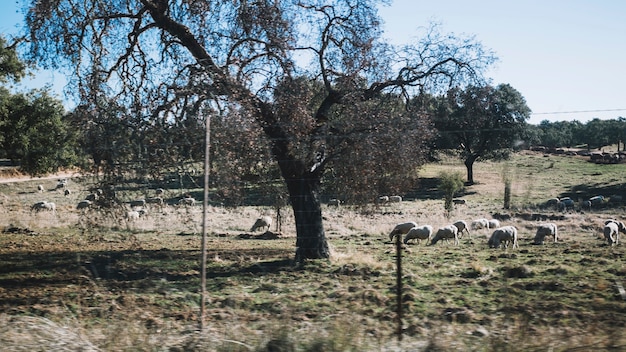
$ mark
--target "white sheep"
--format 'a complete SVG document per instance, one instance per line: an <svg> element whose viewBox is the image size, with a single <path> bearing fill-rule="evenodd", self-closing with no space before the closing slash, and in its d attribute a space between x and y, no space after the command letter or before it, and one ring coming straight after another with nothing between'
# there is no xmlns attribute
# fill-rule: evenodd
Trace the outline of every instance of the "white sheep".
<svg viewBox="0 0 626 352"><path fill-rule="evenodd" d="M186 196L186 197L180 199L178 203L179 205L190 206L194 206L196 201L193 197L189 196Z"/></svg>
<svg viewBox="0 0 626 352"><path fill-rule="evenodd" d="M378 203L383 204L385 204L389 202L390 201L389 196L380 196L378 199Z"/></svg>
<svg viewBox="0 0 626 352"><path fill-rule="evenodd" d="M341 204L341 200L334 198L333 198L328 201L328 206L332 206L339 207Z"/></svg>
<svg viewBox="0 0 626 352"><path fill-rule="evenodd" d="M613 219L605 221L605 225L603 231L604 236L607 241L608 245L612 246L619 244L619 232L626 233L626 226L623 222Z"/></svg>
<svg viewBox="0 0 626 352"><path fill-rule="evenodd" d="M462 238L464 232L466 232L471 239L470 231L469 233L469 227L466 222L467 221L461 220L454 222L453 225L457 227L458 231L458 234L459 238Z"/></svg>
<svg viewBox="0 0 626 352"><path fill-rule="evenodd" d="M56 184L56 189L62 189L66 188L68 182L67 179L59 179L57 185Z"/></svg>
<svg viewBox="0 0 626 352"><path fill-rule="evenodd" d="M396 225L389 235L389 236L390 241L394 241L393 240L396 235L403 235L407 233L413 228L418 226L417 223L413 222L406 222L404 223L400 223Z"/></svg>
<svg viewBox="0 0 626 352"><path fill-rule="evenodd" d="M37 188L38 192L40 193L44 192L45 189L43 185L38 185Z"/></svg>
<svg viewBox="0 0 626 352"><path fill-rule="evenodd" d="M419 244L421 240L426 240L426 244L431 240L433 232L433 227L429 225L424 225L422 226L417 226L410 229L406 234L403 242L406 244L410 240L415 239Z"/></svg>
<svg viewBox="0 0 626 352"><path fill-rule="evenodd" d="M558 208L563 211L574 208L575 203L572 199L568 197L563 197L565 198L561 198L558 204Z"/></svg>
<svg viewBox="0 0 626 352"><path fill-rule="evenodd" d="M127 211L126 214L126 218L128 221L132 221L139 220L139 218L147 214L146 210L142 209L137 209L139 210L135 210Z"/></svg>
<svg viewBox="0 0 626 352"><path fill-rule="evenodd" d="M162 188L159 188L155 189L155 194L158 196L160 196L164 194L165 190Z"/></svg>
<svg viewBox="0 0 626 352"><path fill-rule="evenodd" d="M477 219L473 221L472 220L471 227L474 230L485 229L489 229L489 220L484 218L480 218L482 219Z"/></svg>
<svg viewBox="0 0 626 352"><path fill-rule="evenodd" d="M52 202L44 201L40 201L33 204L30 209L32 213L32 211L38 212L43 211L47 211L56 212L56 204Z"/></svg>
<svg viewBox="0 0 626 352"><path fill-rule="evenodd" d="M93 204L93 202L89 200L85 199L86 200L82 200L77 204L76 209L79 210L85 210L91 208Z"/></svg>
<svg viewBox="0 0 626 352"><path fill-rule="evenodd" d="M488 221L488 229L496 229L500 227L500 221L496 219L492 219Z"/></svg>
<svg viewBox="0 0 626 352"><path fill-rule="evenodd" d="M547 224L542 224L538 226L534 240L534 244L543 244L546 236L552 236L555 243L558 241L558 228L556 224L552 223L545 223Z"/></svg>
<svg viewBox="0 0 626 352"><path fill-rule="evenodd" d="M390 203L397 203L402 202L402 197L397 195L393 195L395 196L389 196L388 198Z"/></svg>
<svg viewBox="0 0 626 352"><path fill-rule="evenodd" d="M489 248L499 248L502 244L503 248L508 248L508 245L512 243L512 248L519 248L518 242L517 229L513 226L505 226L496 229L488 241Z"/></svg>
<svg viewBox="0 0 626 352"><path fill-rule="evenodd" d="M439 240L444 240L449 241L450 239L454 239L454 244L457 245L459 244L458 235L458 228L454 225L448 225L438 229L437 233L435 235L432 239L430 244L432 245L436 244Z"/></svg>
<svg viewBox="0 0 626 352"><path fill-rule="evenodd" d="M258 217L250 230L250 232L254 232L258 229L261 228L259 229L267 228L266 231L269 231L272 224L272 217L268 216L263 216L259 218Z"/></svg>

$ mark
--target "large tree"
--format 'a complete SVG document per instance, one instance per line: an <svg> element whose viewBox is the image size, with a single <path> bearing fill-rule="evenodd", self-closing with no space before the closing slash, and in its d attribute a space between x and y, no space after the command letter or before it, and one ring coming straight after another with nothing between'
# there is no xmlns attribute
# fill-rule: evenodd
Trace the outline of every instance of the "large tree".
<svg viewBox="0 0 626 352"><path fill-rule="evenodd" d="M440 134L440 145L444 147L458 149L467 169L467 180L470 184L474 183L473 166L477 159L497 159L506 157L518 142L523 142L526 125L526 120L530 118L531 111L522 95L508 84L501 84L496 87L488 86L470 86L466 88L452 88L445 97L441 99L435 115L435 125Z"/></svg>
<svg viewBox="0 0 626 352"><path fill-rule="evenodd" d="M321 181L330 163L346 153L352 152L360 158L369 153L384 158L394 154L374 151L403 146L399 137L379 139L385 142L394 141L393 146L379 146L371 143L366 136L383 131L388 125L419 115L383 108L386 103L376 103L381 96L392 94L400 98L478 79L495 57L472 38L461 38L441 33L434 27L424 33L423 40L397 50L381 40L381 20L377 14L377 1L369 0L201 1L173 0L72 0L42 1L30 0L28 5L27 24L30 30L31 56L49 67L70 67L74 77L71 82L82 103L98 109L98 99L106 95L136 113L142 112L147 119L167 121L201 105L211 105L214 112L224 108L255 121L269 140L270 149L286 185L295 217L297 237L296 258L328 258L329 252L323 227L319 193ZM357 169L363 175L352 178L359 181L380 170ZM418 126L403 135L408 141L417 135ZM401 159L393 168L400 170Z"/></svg>

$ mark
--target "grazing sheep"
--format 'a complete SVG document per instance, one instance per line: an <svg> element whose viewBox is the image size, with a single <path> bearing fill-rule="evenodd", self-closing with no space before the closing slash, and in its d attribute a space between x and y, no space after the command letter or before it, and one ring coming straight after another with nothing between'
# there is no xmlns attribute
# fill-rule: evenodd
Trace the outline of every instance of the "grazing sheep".
<svg viewBox="0 0 626 352"><path fill-rule="evenodd" d="M560 201L558 198L551 198L546 202L546 206L551 207L549 206L557 207Z"/></svg>
<svg viewBox="0 0 626 352"><path fill-rule="evenodd" d="M67 185L68 182L67 179L59 179L58 181L55 189L65 189Z"/></svg>
<svg viewBox="0 0 626 352"><path fill-rule="evenodd" d="M250 230L250 232L254 232L258 229L261 228L259 229L267 228L266 231L270 231L269 230L272 224L272 218L269 216L263 216L259 218L258 217Z"/></svg>
<svg viewBox="0 0 626 352"><path fill-rule="evenodd" d="M71 190L66 188L65 190L64 188L64 196L66 196L66 197L70 195L71 195Z"/></svg>
<svg viewBox="0 0 626 352"><path fill-rule="evenodd" d="M558 204L558 209L564 211L569 209L573 209L575 204L573 200L572 199L568 197L563 197L565 198L561 198Z"/></svg>
<svg viewBox="0 0 626 352"><path fill-rule="evenodd" d="M146 198L145 201L146 204L155 204L158 206L162 206L166 203L164 203L164 199L161 197L152 197L150 198Z"/></svg>
<svg viewBox="0 0 626 352"><path fill-rule="evenodd" d="M552 236L555 243L558 241L558 229L556 224L552 223L545 223L547 224L542 224L538 226L534 240L534 244L543 244L546 236Z"/></svg>
<svg viewBox="0 0 626 352"><path fill-rule="evenodd" d="M432 239L430 244L432 245L436 244L439 240L444 240L449 241L449 239L454 239L454 243L455 245L459 245L458 234L458 228L454 225L448 225L446 226L438 229L437 233L435 235Z"/></svg>
<svg viewBox="0 0 626 352"><path fill-rule="evenodd" d="M496 219L492 219L488 221L488 229L496 229L500 227L500 221Z"/></svg>
<svg viewBox="0 0 626 352"><path fill-rule="evenodd" d="M411 228L406 234L403 242L406 244L409 240L416 239L419 244L421 240L426 240L427 244L431 239L433 231L433 227L429 225L422 225L424 226L415 227Z"/></svg>
<svg viewBox="0 0 626 352"><path fill-rule="evenodd" d="M513 226L505 226L496 229L488 241L489 248L498 248L501 246L504 248L508 248L508 244L512 243L512 248L519 248L518 241L517 233L517 229Z"/></svg>
<svg viewBox="0 0 626 352"><path fill-rule="evenodd" d="M32 213L32 211L38 212L43 211L47 211L56 212L56 204L52 202L42 201L40 201L33 204L30 209Z"/></svg>
<svg viewBox="0 0 626 352"><path fill-rule="evenodd" d="M389 196L389 198L388 196L389 202L393 203L397 203L402 202L402 197L400 196L394 195L396 196Z"/></svg>
<svg viewBox="0 0 626 352"><path fill-rule="evenodd" d="M179 205L190 206L194 206L196 201L193 197L187 196L185 197L180 199L178 203Z"/></svg>
<svg viewBox="0 0 626 352"><path fill-rule="evenodd" d="M388 203L390 201L389 196L380 196L378 199L378 203L383 204Z"/></svg>
<svg viewBox="0 0 626 352"><path fill-rule="evenodd" d="M622 222L618 220L613 219L605 220L605 226L603 230L604 236L610 246L619 244L619 232L626 233L626 225Z"/></svg>
<svg viewBox="0 0 626 352"><path fill-rule="evenodd" d="M389 235L389 236L390 241L394 241L393 240L396 235L402 235L407 233L413 228L418 226L415 222L407 222L405 223L400 223L396 225Z"/></svg>
<svg viewBox="0 0 626 352"><path fill-rule="evenodd" d="M473 221L472 220L471 227L474 230L485 229L489 229L489 220L488 220L484 218L480 219L477 219Z"/></svg>
<svg viewBox="0 0 626 352"><path fill-rule="evenodd" d="M341 205L341 201L339 199L333 198L328 201L328 206L332 206L339 207Z"/></svg>
<svg viewBox="0 0 626 352"><path fill-rule="evenodd" d="M138 209L140 210L136 210L128 211L126 213L126 220L128 221L132 221L139 220L139 218L147 214L146 210L142 209Z"/></svg>
<svg viewBox="0 0 626 352"><path fill-rule="evenodd" d="M45 191L45 189L43 185L38 185L37 188L38 192L41 193Z"/></svg>
<svg viewBox="0 0 626 352"><path fill-rule="evenodd" d="M93 204L93 202L89 200L85 199L86 200L82 200L77 204L76 209L79 210L85 210L91 208Z"/></svg>
<svg viewBox="0 0 626 352"><path fill-rule="evenodd" d="M155 194L158 196L160 196L164 194L165 190L162 188L159 188L155 189Z"/></svg>
<svg viewBox="0 0 626 352"><path fill-rule="evenodd" d="M471 239L471 237L468 226L466 222L467 221L461 220L454 222L453 225L457 227L458 231L458 237L461 238L462 238L463 234L463 232L466 232Z"/></svg>

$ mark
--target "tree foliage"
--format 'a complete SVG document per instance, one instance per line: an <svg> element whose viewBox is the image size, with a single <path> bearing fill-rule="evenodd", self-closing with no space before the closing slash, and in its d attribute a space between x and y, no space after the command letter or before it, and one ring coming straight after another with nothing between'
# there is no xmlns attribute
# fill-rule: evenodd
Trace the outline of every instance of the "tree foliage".
<svg viewBox="0 0 626 352"><path fill-rule="evenodd" d="M455 88L451 89L445 97L439 99L439 103L435 115L434 123L440 134L439 141L439 147L458 149L467 169L467 179L469 183L473 183L473 163L479 159L499 159L506 158L509 152L515 148L517 143L523 142L526 125L526 121L530 116L531 111L527 106L524 97L511 86L506 84L501 84L496 87L488 86L470 86L465 89Z"/></svg>
<svg viewBox="0 0 626 352"><path fill-rule="evenodd" d="M94 0L64 0L45 2L31 0L26 21L30 30L30 57L50 67L72 66L72 84L86 108L98 113L107 106L100 102L113 100L149 126L173 126L182 117L206 109L221 118L241 119L245 131L255 127L263 132L269 150L287 189L296 220L298 258L326 258L329 254L322 222L320 199L322 181L327 171L344 181L357 181L357 186L369 192L370 200L397 171L419 165L422 143L411 138L429 135L419 113L396 108L398 98L406 99L423 92L443 91L451 85L480 82L482 72L495 58L473 38L462 38L440 33L436 26L424 31L419 42L397 49L381 40L381 21L377 14L377 1L336 0L328 2L308 1L244 1L122 0L105 2ZM259 154L261 166L268 161L265 154ZM388 127L397 122L409 129ZM231 143L247 141L244 134ZM251 169L252 165L237 165L241 169ZM365 194L353 198L366 199Z"/></svg>

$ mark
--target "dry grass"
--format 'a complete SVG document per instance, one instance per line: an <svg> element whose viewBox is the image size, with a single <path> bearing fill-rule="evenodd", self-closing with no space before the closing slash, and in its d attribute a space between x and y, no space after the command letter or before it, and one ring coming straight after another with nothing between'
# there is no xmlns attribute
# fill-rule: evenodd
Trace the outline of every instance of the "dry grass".
<svg viewBox="0 0 626 352"><path fill-rule="evenodd" d="M467 187L462 195L468 204L457 207L450 218L444 217L443 200L431 191L407 195L406 201L377 208L324 208L325 227L332 253L330 261L312 261L299 268L291 263L295 244L293 217L286 211L281 237L271 240L258 239L247 233L255 218L273 210L265 207L211 208L209 214L207 305L205 330L198 331L201 207L152 209L147 217L134 222L124 221L123 212L81 215L73 207L88 192L85 184L72 182L73 196L65 197L59 191L36 192L35 184L44 182L51 189L57 180L0 184L0 224L17 231L0 233L0 342L3 350L206 351L442 351L447 350L510 351L621 350L626 344L620 332L626 324L626 304L616 288L626 277L623 246L609 248L599 236L604 218L626 218L623 205L559 214L539 206L545 199L561 195L614 194L624 192L623 165L592 166L582 160L531 154L515 157L506 167L499 163L478 163L475 170L476 185ZM490 231L474 231L471 238L463 238L459 247L443 243L432 246L413 244L403 246L404 290L404 339L400 344L395 338L395 248L387 236L396 223L410 221L439 227L458 219L471 220L502 212L503 170L514 173L512 219L503 222L517 226L521 235L520 250L492 250L485 245ZM537 247L531 244L537 222L523 219L530 214L565 215L557 221L563 240ZM450 160L428 166L420 173L427 181L443 170L465 170L459 161ZM41 199L57 202L58 215L28 212L31 204Z"/></svg>

